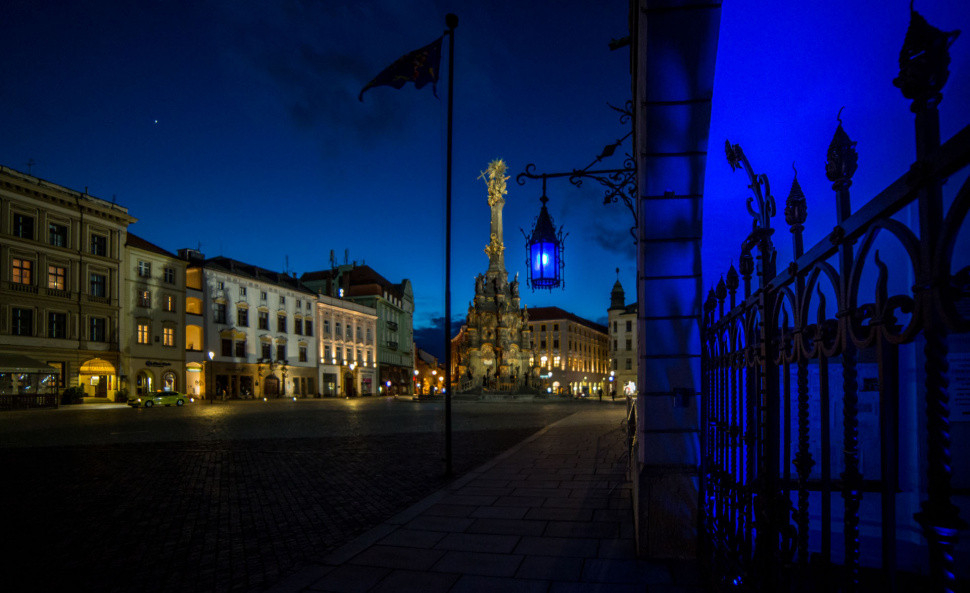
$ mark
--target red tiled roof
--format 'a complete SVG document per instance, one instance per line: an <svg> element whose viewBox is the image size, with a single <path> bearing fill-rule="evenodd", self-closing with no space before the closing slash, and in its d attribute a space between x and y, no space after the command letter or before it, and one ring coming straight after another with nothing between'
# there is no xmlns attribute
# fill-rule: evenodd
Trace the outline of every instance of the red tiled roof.
<svg viewBox="0 0 970 593"><path fill-rule="evenodd" d="M596 323L580 317L574 314L557 307L537 307L528 309L529 322L539 321L569 320L600 332L604 333L608 333L608 328Z"/></svg>
<svg viewBox="0 0 970 593"><path fill-rule="evenodd" d="M125 245L127 246L153 252L170 257L175 258L178 256L128 231Z"/></svg>

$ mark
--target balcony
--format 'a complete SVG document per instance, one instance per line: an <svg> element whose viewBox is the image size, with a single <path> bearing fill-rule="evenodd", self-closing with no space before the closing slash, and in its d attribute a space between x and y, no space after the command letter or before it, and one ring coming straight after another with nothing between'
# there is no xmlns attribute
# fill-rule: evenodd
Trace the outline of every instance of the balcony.
<svg viewBox="0 0 970 593"><path fill-rule="evenodd" d="M46 295L53 297L70 299L72 295L71 291L51 288L45 289Z"/></svg>
<svg viewBox="0 0 970 593"><path fill-rule="evenodd" d="M8 289L12 291L31 294L38 294L38 288L34 285L15 282L8 282L7 285Z"/></svg>
<svg viewBox="0 0 970 593"><path fill-rule="evenodd" d="M387 344L387 348L391 350L397 350L398 348L398 342L394 341L388 341Z"/></svg>
<svg viewBox="0 0 970 593"><path fill-rule="evenodd" d="M392 331L397 331L398 329L398 323L393 321L387 321L386 324L387 328Z"/></svg>
<svg viewBox="0 0 970 593"><path fill-rule="evenodd" d="M85 296L88 302L100 303L105 304L110 304L110 298L103 296L97 296L89 294Z"/></svg>

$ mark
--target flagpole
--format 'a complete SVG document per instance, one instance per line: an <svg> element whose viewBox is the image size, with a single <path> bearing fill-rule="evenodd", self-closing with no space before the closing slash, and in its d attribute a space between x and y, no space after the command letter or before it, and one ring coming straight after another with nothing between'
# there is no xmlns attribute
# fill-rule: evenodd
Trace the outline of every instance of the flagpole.
<svg viewBox="0 0 970 593"><path fill-rule="evenodd" d="M445 422L445 448L446 464L445 475L450 478L453 474L452 463L452 376L451 331L451 258L452 158L453 85L454 75L454 31L458 23L458 16L450 13L445 16L450 38L449 45L447 127L446 201L446 235L445 258Z"/></svg>

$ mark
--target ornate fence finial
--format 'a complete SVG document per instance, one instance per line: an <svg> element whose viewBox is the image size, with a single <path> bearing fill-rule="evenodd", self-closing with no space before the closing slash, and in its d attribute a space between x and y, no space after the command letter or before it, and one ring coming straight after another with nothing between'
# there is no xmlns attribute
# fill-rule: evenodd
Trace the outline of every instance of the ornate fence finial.
<svg viewBox="0 0 970 593"><path fill-rule="evenodd" d="M913 9L911 4L910 22L899 57L900 73L892 82L906 98L914 100L910 109L915 112L921 110L929 103L938 104L942 98L941 91L947 81L949 74L948 68L950 61L949 48L959 34L959 30L944 32L932 26L917 12Z"/></svg>
<svg viewBox="0 0 970 593"><path fill-rule="evenodd" d="M843 107L837 116L838 125L828 149L826 167L826 177L833 182L833 190L847 189L851 184L851 179L857 168L858 155L854 147L858 144L851 140L842 127L842 122L840 117Z"/></svg>
<svg viewBox="0 0 970 593"><path fill-rule="evenodd" d="M736 303L736 293L740 283L739 276L737 271L732 263L726 276L726 285L730 295L730 305L733 310Z"/></svg>
<svg viewBox="0 0 970 593"><path fill-rule="evenodd" d="M784 212L786 222L792 227L792 233L796 231L797 226L799 231L807 218L807 204L805 195L797 179L797 169L796 169L789 194L786 200L786 204ZM793 162L793 169L795 168Z"/></svg>

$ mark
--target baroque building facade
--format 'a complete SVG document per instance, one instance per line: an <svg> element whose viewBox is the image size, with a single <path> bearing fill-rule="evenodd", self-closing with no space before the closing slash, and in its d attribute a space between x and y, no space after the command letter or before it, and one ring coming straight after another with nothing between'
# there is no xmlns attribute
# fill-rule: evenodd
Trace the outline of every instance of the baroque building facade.
<svg viewBox="0 0 970 593"><path fill-rule="evenodd" d="M484 250L490 261L486 273L476 276L474 300L469 304L466 323L453 342L457 353L455 378L459 391L484 390L513 391L536 384L533 376L533 353L528 309L520 308L519 285L517 277L509 282L504 259L502 212L507 192L506 163L499 159L490 163L482 178L487 177L487 200L490 210L490 241Z"/></svg>
<svg viewBox="0 0 970 593"><path fill-rule="evenodd" d="M355 303L376 311L377 319L375 334L378 380L375 394L392 395L413 395L413 383L412 379L414 367L413 330L414 296L410 280L404 279L399 283L393 283L367 265L354 262L332 267L331 269L305 273L301 277L301 282L308 288L319 294Z"/></svg>
<svg viewBox="0 0 970 593"><path fill-rule="evenodd" d="M224 257L214 257L190 262L187 274L192 284L200 281L204 346L202 350L206 389L210 397L244 398L259 397L272 398L294 396L304 397L318 394L317 360L318 356L315 335L316 295L304 287L291 275L272 271ZM186 346L194 339L189 331Z"/></svg>
<svg viewBox="0 0 970 593"><path fill-rule="evenodd" d="M0 262L3 268L3 280L0 284L0 357L27 357L56 372L56 388L81 387L88 401L115 401L121 397L121 360L120 333L122 302L122 254L128 225L136 221L124 207L0 165ZM5 384L14 380L13 373L4 373L0 364L0 390L21 391L17 386Z"/></svg>
<svg viewBox="0 0 970 593"><path fill-rule="evenodd" d="M124 289L121 294L123 315L122 324L122 370L129 396L139 396L158 390L188 392L185 373L185 323L184 292L186 261L134 234L127 233L124 254Z"/></svg>
<svg viewBox="0 0 970 593"><path fill-rule="evenodd" d="M316 312L318 332L318 350L320 354L320 389L323 396L343 396L348 397L372 395L378 391L376 344L378 317L377 310L354 302L319 294L316 301Z"/></svg>
<svg viewBox="0 0 970 593"><path fill-rule="evenodd" d="M529 310L529 324L535 347L535 360L541 389L547 393L577 397L595 397L601 395L610 395L610 367L607 328L557 307L537 307Z"/></svg>

